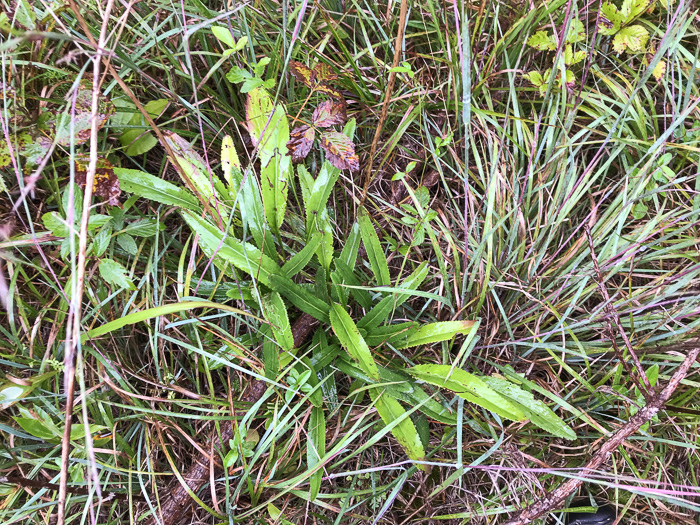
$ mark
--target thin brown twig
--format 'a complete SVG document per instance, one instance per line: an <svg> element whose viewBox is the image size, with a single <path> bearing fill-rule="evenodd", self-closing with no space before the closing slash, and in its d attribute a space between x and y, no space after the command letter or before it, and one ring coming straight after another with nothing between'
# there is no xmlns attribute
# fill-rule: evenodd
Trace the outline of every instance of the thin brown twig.
<svg viewBox="0 0 700 525"><path fill-rule="evenodd" d="M103 14L103 20L93 59L93 78L91 116L90 156L87 170L78 245L75 292L72 298L66 340L64 387L66 397L65 412L65 426L62 441L61 470L60 477L57 516L57 525L64 525L70 451L71 432L74 402L76 369L79 347L82 316L82 298L85 278L88 222L90 216L93 188L97 165L97 153L98 145L97 134L99 128L97 114L99 109L100 83L102 56L106 43L109 22L114 0L108 0ZM99 497L101 498L99 482L95 488ZM90 440L89 431L85 437Z"/></svg>
<svg viewBox="0 0 700 525"><path fill-rule="evenodd" d="M687 375L691 367L700 354L700 347L696 346L688 354L663 390L651 398L651 400L635 414L604 443L582 470L584 477L586 472L598 470L607 460L614 450L623 444L626 439L639 430L639 428L654 417L671 397L680 383ZM522 511L515 517L507 522L506 525L525 525L537 518L557 508L576 490L583 484L585 478L569 479L559 487L547 494L539 500Z"/></svg>
<svg viewBox="0 0 700 525"><path fill-rule="evenodd" d="M194 458L192 465L182 476L185 481L184 485L177 480L170 487L157 512L157 517L153 514L147 521L147 525L174 525L185 519L191 513L193 501L189 493L196 494L209 479L213 479L224 469L217 459L215 451L219 450L233 437L234 425L228 421L221 424L221 433L214 432L209 443L205 448L210 453L200 454ZM291 327L296 349L304 344L319 324L318 320L303 312ZM243 401L256 402L264 393L267 388L266 383L257 380L250 382L242 396Z"/></svg>
<svg viewBox="0 0 700 525"><path fill-rule="evenodd" d="M387 118L389 103L392 95L396 77L396 71L391 71L379 121L375 132L366 166L364 175L365 179L361 204L364 204L372 178L372 170L378 142L381 135L382 129ZM404 29L406 24L407 10L407 0L401 0L399 20L397 34L395 42L394 55L392 69L398 67L401 55L401 51L404 35Z"/></svg>
<svg viewBox="0 0 700 525"><path fill-rule="evenodd" d="M588 242L596 274L598 286L605 302L605 309L607 317L609 336L616 354L618 358L632 378L639 390L648 401L651 395L652 389L651 385L631 343L625 331L622 326L619 315L611 300L604 282L604 277L598 263L594 248L592 236L589 224L584 224L584 228ZM617 344L615 331L613 325L623 340L636 369L637 374L635 375L629 366ZM643 387L639 382L643 383Z"/></svg>

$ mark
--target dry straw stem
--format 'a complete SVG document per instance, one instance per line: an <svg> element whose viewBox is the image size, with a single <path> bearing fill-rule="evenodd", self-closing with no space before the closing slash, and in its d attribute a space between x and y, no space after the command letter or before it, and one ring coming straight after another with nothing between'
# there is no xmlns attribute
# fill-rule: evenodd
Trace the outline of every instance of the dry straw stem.
<svg viewBox="0 0 700 525"><path fill-rule="evenodd" d="M85 276L88 228L98 152L98 142L97 138L98 128L97 116L99 103L102 54L105 47L108 30L108 24L114 1L108 0L103 15L103 22L93 58L93 75L91 119L90 152L80 226L75 294L73 295L68 324L69 328L66 342L65 369L65 390L66 394L65 417L65 425L62 444L61 466L57 515L57 525L63 525L65 521L65 510L70 453L71 425L73 415L77 351L80 340L80 332L82 317L82 300ZM91 451L90 432L86 436L89 451ZM96 487L97 495L101 497L99 483ZM77 12L77 6L71 1L73 9ZM94 469L94 457L92 464Z"/></svg>
<svg viewBox="0 0 700 525"><path fill-rule="evenodd" d="M396 72L391 70L379 121L376 128L365 170L365 179L361 204L364 204L372 178L372 171L374 158L381 133L388 114L388 109L395 82ZM407 14L407 0L401 0L399 23L395 43L394 56L392 68L398 67L400 61L402 45Z"/></svg>
<svg viewBox="0 0 700 525"><path fill-rule="evenodd" d="M654 417L671 397L681 381L685 378L693 364L700 354L700 347L696 346L688 354L663 390L651 397L647 404L631 417L629 421L609 438L582 469L583 476L588 471L598 470L607 460L615 449L622 445L624 441L640 429L643 425ZM569 479L562 485L519 513L516 517L507 522L506 525L525 525L537 518L561 506L563 502L583 484L585 478Z"/></svg>

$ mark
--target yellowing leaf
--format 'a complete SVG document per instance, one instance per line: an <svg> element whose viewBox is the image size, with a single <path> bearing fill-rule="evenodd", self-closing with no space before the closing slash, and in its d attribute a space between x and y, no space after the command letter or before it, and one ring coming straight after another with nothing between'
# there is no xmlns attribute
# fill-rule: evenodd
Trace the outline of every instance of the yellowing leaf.
<svg viewBox="0 0 700 525"><path fill-rule="evenodd" d="M224 177L228 185L230 191L237 191L237 185L232 177L232 172L235 171L240 172L242 167L231 136L226 135L222 142L221 159L222 169L224 173Z"/></svg>
<svg viewBox="0 0 700 525"><path fill-rule="evenodd" d="M554 36L544 31L539 31L528 39L527 44L532 47L541 51L549 50L552 51L557 48L557 42Z"/></svg>
<svg viewBox="0 0 700 525"><path fill-rule="evenodd" d="M289 130L288 123L284 109L280 104L275 105L271 95L263 88L259 87L249 91L246 102L246 126L250 134L254 146L258 147L261 165L266 166L277 150L283 148L289 139Z"/></svg>
<svg viewBox="0 0 700 525"><path fill-rule="evenodd" d="M581 61L585 58L586 54L584 51L579 51L573 52L572 45L566 45L564 55L564 60L566 65L572 65L577 63Z"/></svg>
<svg viewBox="0 0 700 525"><path fill-rule="evenodd" d="M305 65L297 61L290 61L289 65L291 74L308 87L313 87L312 80L312 70Z"/></svg>
<svg viewBox="0 0 700 525"><path fill-rule="evenodd" d="M666 71L667 64L665 60L660 60L655 67L652 73L652 74L657 81L657 82L661 80L661 79L664 75Z"/></svg>
<svg viewBox="0 0 700 525"><path fill-rule="evenodd" d="M621 29L615 36L613 40L613 48L617 53L621 53L625 51L632 52L639 52L644 51L649 34L645 28L639 25L632 25Z"/></svg>
<svg viewBox="0 0 700 525"><path fill-rule="evenodd" d="M93 185L93 194L106 200L109 205L114 206L119 205L119 198L121 194L119 180L114 172L112 164L106 158L100 157L97 162ZM88 163L88 158L80 158L76 163L75 181L81 188L85 189L87 175Z"/></svg>
<svg viewBox="0 0 700 525"><path fill-rule="evenodd" d="M650 0L624 0L621 9L621 13L627 23L633 19L640 15L648 8L650 4Z"/></svg>
<svg viewBox="0 0 700 525"><path fill-rule="evenodd" d="M537 71L531 71L531 72L524 74L523 77L530 82L533 86L538 87L542 86L544 84L544 80L542 74Z"/></svg>

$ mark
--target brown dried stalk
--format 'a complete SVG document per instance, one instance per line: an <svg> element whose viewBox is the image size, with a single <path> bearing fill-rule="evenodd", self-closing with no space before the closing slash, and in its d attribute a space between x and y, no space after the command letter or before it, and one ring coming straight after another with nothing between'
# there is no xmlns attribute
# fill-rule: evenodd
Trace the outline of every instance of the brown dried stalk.
<svg viewBox="0 0 700 525"><path fill-rule="evenodd" d="M396 72L391 70L380 117L370 148L370 152L364 175L365 179L361 203L365 202L372 178L374 158L381 133L388 114L388 108L393 91L396 77ZM394 54L392 69L396 68L399 64L400 60L407 14L407 0L401 0L400 10ZM389 13L389 5L386 12Z"/></svg>
<svg viewBox="0 0 700 525"><path fill-rule="evenodd" d="M652 396L650 401L634 415L604 443L600 449L583 468L582 473L599 469L607 460L615 449L621 445L626 439L639 430L639 428L654 417L671 397L676 389L700 354L700 347L695 346L688 354L663 390L657 394ZM524 525L530 523L535 519L561 506L564 501L576 490L582 485L585 479L570 479L538 501L523 510L515 517L506 523L506 525Z"/></svg>
<svg viewBox="0 0 700 525"><path fill-rule="evenodd" d="M604 278L597 259L594 249L590 226L585 223L584 228L587 237L597 279L597 283L606 305L605 310L607 315L608 329L610 339L618 359L623 365L626 371L632 378L635 384L647 401L649 401L651 397L652 388L633 347L627 335L622 326L619 315L611 300L604 282ZM636 369L636 374L629 366L617 344L615 332L615 327L623 340Z"/></svg>
<svg viewBox="0 0 700 525"><path fill-rule="evenodd" d="M192 512L194 502L188 493L192 492L196 494L210 478L210 472L214 470L214 477L218 477L223 471L223 466L216 459L214 451L222 448L233 436L233 425L229 422L224 422L221 426L221 434L214 432L207 447L201 447L209 451L210 455L201 454L194 458L193 464L182 476L186 483L186 487L176 480L172 483L160 505L158 516L152 515L145 524L149 525L175 525L188 517ZM320 322L304 312L296 321L292 327L295 348L303 345ZM267 387L265 383L254 379L244 391L242 397L243 401L254 403L261 398Z"/></svg>

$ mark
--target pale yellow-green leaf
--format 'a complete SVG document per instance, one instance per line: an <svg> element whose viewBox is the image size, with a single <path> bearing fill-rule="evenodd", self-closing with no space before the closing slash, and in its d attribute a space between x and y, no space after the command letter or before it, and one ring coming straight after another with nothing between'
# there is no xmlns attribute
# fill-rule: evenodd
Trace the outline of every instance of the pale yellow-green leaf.
<svg viewBox="0 0 700 525"><path fill-rule="evenodd" d="M578 51L574 52L571 45L566 45L564 55L564 60L566 65L572 65L577 63L581 61L585 58L586 54L584 51Z"/></svg>
<svg viewBox="0 0 700 525"><path fill-rule="evenodd" d="M569 29L565 37L565 42L570 44L580 42L585 40L586 34L584 26L580 19L574 18L571 22Z"/></svg>
<svg viewBox="0 0 700 525"><path fill-rule="evenodd" d="M459 368L453 368L448 365L417 365L407 371L418 379L436 386L450 390L459 396L505 418L517 421L526 419L524 413L513 403L491 388L478 377Z"/></svg>
<svg viewBox="0 0 700 525"><path fill-rule="evenodd" d="M372 379L376 381L380 381L379 371L369 348L349 314L345 311L341 305L333 303L330 310L330 321L333 330L342 345L365 373Z"/></svg>
<svg viewBox="0 0 700 525"><path fill-rule="evenodd" d="M539 31L528 39L527 43L529 46L541 51L547 50L552 51L557 48L557 42L554 36L544 31Z"/></svg>
<svg viewBox="0 0 700 525"><path fill-rule="evenodd" d="M400 403L387 392L378 392L377 389L370 389L370 395L373 400L380 416L386 425L390 425L400 420L400 422L391 428L392 435L395 437L410 459L417 461L422 461L426 458L424 448L414 424ZM427 471L427 466L419 464L419 468Z"/></svg>
<svg viewBox="0 0 700 525"><path fill-rule="evenodd" d="M655 67L652 73L654 77L659 82L664 75L666 71L667 64L665 60L660 60Z"/></svg>
<svg viewBox="0 0 700 525"><path fill-rule="evenodd" d="M641 52L645 50L646 43L649 37L648 31L643 27L639 25L632 25L621 29L615 36L613 40L613 48L617 53L621 53L625 51L630 52Z"/></svg>
<svg viewBox="0 0 700 525"><path fill-rule="evenodd" d="M544 83L543 77L541 73L537 71L531 71L531 72L524 74L523 77L530 82L533 86L538 87L542 86Z"/></svg>
<svg viewBox="0 0 700 525"><path fill-rule="evenodd" d="M599 19L598 29L601 34L608 36L612 36L620 29L624 19L617 7L613 4L609 2L604 2L601 7Z"/></svg>
<svg viewBox="0 0 700 525"><path fill-rule="evenodd" d="M231 34L230 30L226 27L218 26L212 26L211 28L212 32L217 39L223 44L231 48L235 48L235 40Z"/></svg>
<svg viewBox="0 0 700 525"><path fill-rule="evenodd" d="M624 18L626 23L630 22L635 18L642 14L648 8L650 4L650 0L624 0L622 4L621 10L621 14Z"/></svg>

